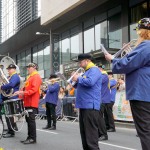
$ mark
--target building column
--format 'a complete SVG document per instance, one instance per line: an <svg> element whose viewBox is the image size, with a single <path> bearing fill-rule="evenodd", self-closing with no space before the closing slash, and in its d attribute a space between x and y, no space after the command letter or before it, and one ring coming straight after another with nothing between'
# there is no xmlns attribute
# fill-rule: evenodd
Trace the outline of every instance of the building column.
<svg viewBox="0 0 150 150"><path fill-rule="evenodd" d="M60 60L59 57L60 56L59 53L59 34L53 33L50 28L50 74L54 73L59 71L60 62L58 61Z"/></svg>

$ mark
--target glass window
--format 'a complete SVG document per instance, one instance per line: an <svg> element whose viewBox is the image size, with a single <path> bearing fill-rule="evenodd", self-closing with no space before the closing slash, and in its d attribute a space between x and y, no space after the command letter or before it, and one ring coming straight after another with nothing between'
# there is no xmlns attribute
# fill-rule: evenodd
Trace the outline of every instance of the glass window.
<svg viewBox="0 0 150 150"><path fill-rule="evenodd" d="M91 29L84 31L84 53L88 53L89 52L94 51L94 28L91 28Z"/></svg>
<svg viewBox="0 0 150 150"><path fill-rule="evenodd" d="M109 31L108 30L109 34L108 32L109 36L109 48L116 48L120 49L118 48L122 47L122 34L121 19L121 14L116 14L118 15L112 16L112 17L108 19L108 25Z"/></svg>
<svg viewBox="0 0 150 150"><path fill-rule="evenodd" d="M67 39L62 40L62 62L63 64L69 62L70 60L70 42L69 38L65 38Z"/></svg>
<svg viewBox="0 0 150 150"><path fill-rule="evenodd" d="M49 69L50 69L50 46L48 46L44 48L44 70Z"/></svg>
<svg viewBox="0 0 150 150"><path fill-rule="evenodd" d="M100 49L100 44L102 44L106 47L108 47L107 40L107 21L105 21L101 23L96 25L95 28L95 38L96 50Z"/></svg>
<svg viewBox="0 0 150 150"><path fill-rule="evenodd" d="M73 36L69 39L71 39L71 58L72 58L78 55L79 53L79 35L74 35L76 36Z"/></svg>
<svg viewBox="0 0 150 150"><path fill-rule="evenodd" d="M17 64L20 68L21 62L21 57L19 53L17 56Z"/></svg>
<svg viewBox="0 0 150 150"><path fill-rule="evenodd" d="M23 52L19 55L21 56L17 55L19 56L18 59L18 63L20 70L20 75L23 77L27 76L26 75L26 71L25 66L26 66L25 62L26 62L25 52Z"/></svg>
<svg viewBox="0 0 150 150"><path fill-rule="evenodd" d="M148 16L148 12L146 11L148 11L147 6L147 2L143 3L135 7L131 8L131 19L130 23L132 24L133 23L137 23L140 19Z"/></svg>
<svg viewBox="0 0 150 150"><path fill-rule="evenodd" d="M137 4L142 2L143 1L145 0L130 0L129 2L129 6L137 5Z"/></svg>
<svg viewBox="0 0 150 150"><path fill-rule="evenodd" d="M62 52L61 54L62 50L62 45L61 47L62 44L60 40L59 42L59 49L60 47L59 56L60 60L59 60L61 65L62 62Z"/></svg>
<svg viewBox="0 0 150 150"><path fill-rule="evenodd" d="M131 25L130 26L130 40L135 39L137 39L137 34L136 30L134 30L136 26L136 23L135 23Z"/></svg>
<svg viewBox="0 0 150 150"><path fill-rule="evenodd" d="M31 49L27 50L26 51L26 65L31 62Z"/></svg>
<svg viewBox="0 0 150 150"><path fill-rule="evenodd" d="M47 78L47 80L50 76L50 69L46 70L45 71L45 78Z"/></svg>
<svg viewBox="0 0 150 150"><path fill-rule="evenodd" d="M38 53L38 62L39 70L43 70L43 50L40 50Z"/></svg>
<svg viewBox="0 0 150 150"><path fill-rule="evenodd" d="M136 29L135 28L137 24L140 19L145 17L149 15L146 14L148 14L147 3L145 3L147 2L143 3L135 7L132 7L131 9L131 13L130 28L130 40L135 39L137 39L137 35L135 30L132 29Z"/></svg>
<svg viewBox="0 0 150 150"><path fill-rule="evenodd" d="M37 47L36 45L33 49L33 62L35 63L39 62L37 60L38 57L36 56L38 56L37 51Z"/></svg>

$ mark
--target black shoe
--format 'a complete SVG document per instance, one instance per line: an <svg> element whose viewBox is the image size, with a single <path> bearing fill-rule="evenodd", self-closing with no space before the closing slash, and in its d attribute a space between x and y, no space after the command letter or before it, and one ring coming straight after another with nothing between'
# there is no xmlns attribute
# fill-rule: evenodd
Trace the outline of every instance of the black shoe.
<svg viewBox="0 0 150 150"><path fill-rule="evenodd" d="M53 127L49 128L49 130L56 130L56 127L55 126L51 126Z"/></svg>
<svg viewBox="0 0 150 150"><path fill-rule="evenodd" d="M106 135L102 135L99 139L99 141L108 140L108 136Z"/></svg>
<svg viewBox="0 0 150 150"><path fill-rule="evenodd" d="M22 143L26 142L29 138L28 136L26 140L21 140L20 142Z"/></svg>
<svg viewBox="0 0 150 150"><path fill-rule="evenodd" d="M47 129L51 128L51 126L47 126L49 125L46 126L41 129Z"/></svg>
<svg viewBox="0 0 150 150"><path fill-rule="evenodd" d="M2 130L5 132L6 132L9 130L7 129Z"/></svg>
<svg viewBox="0 0 150 150"><path fill-rule="evenodd" d="M114 129L111 129L107 130L107 132L116 132L116 130Z"/></svg>
<svg viewBox="0 0 150 150"><path fill-rule="evenodd" d="M10 138L16 136L13 134L7 133L3 135L3 138Z"/></svg>
<svg viewBox="0 0 150 150"><path fill-rule="evenodd" d="M27 140L22 143L25 144L35 144L36 142L36 140L30 139Z"/></svg>
<svg viewBox="0 0 150 150"><path fill-rule="evenodd" d="M16 125L14 128L15 131L18 131L18 127Z"/></svg>

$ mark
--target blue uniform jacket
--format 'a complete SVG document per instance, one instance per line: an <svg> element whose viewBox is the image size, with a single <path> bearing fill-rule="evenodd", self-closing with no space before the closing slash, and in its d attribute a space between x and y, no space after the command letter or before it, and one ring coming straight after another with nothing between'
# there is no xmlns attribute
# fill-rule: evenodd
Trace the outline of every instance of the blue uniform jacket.
<svg viewBox="0 0 150 150"><path fill-rule="evenodd" d="M46 102L57 105L58 97L58 95L60 87L58 83L54 83L53 85L48 85L48 88L46 93L45 102Z"/></svg>
<svg viewBox="0 0 150 150"><path fill-rule="evenodd" d="M19 90L20 84L20 78L18 74L16 73L17 74L13 74L9 79L9 83L2 86L1 85L1 89L6 91L6 93L9 93L9 90L12 89L13 89L13 93ZM8 97L4 97L2 94L2 98L3 100L10 99L15 99L19 97L17 95L12 97L6 98Z"/></svg>
<svg viewBox="0 0 150 150"><path fill-rule="evenodd" d="M102 84L101 95L102 103L110 103L111 101L110 87L109 80L107 73L103 73L102 71Z"/></svg>
<svg viewBox="0 0 150 150"><path fill-rule="evenodd" d="M77 83L75 87L77 88L76 106L77 108L88 109L93 109L98 110L100 109L101 93L101 84L102 76L100 71L98 67L94 66L87 70L86 70L82 77L79 77Z"/></svg>
<svg viewBox="0 0 150 150"><path fill-rule="evenodd" d="M124 57L120 59L113 59L112 64L112 69L113 73L126 74L126 90L127 100L136 100L150 102L150 41L148 40L146 40L141 43L130 53Z"/></svg>
<svg viewBox="0 0 150 150"><path fill-rule="evenodd" d="M110 79L110 81L109 79L110 83L111 97L111 101L114 102L115 102L116 93L117 91L117 86L116 88L117 81L114 79Z"/></svg>

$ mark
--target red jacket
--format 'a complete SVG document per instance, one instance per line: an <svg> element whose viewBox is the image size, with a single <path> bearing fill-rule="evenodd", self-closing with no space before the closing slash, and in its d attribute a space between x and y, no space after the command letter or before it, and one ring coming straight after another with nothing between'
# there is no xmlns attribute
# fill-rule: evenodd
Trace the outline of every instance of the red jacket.
<svg viewBox="0 0 150 150"><path fill-rule="evenodd" d="M25 83L24 100L24 106L27 107L33 107L38 108L39 101L40 95L40 86L42 82L42 80L39 74L37 73L39 72L33 72L27 79L27 81Z"/></svg>

